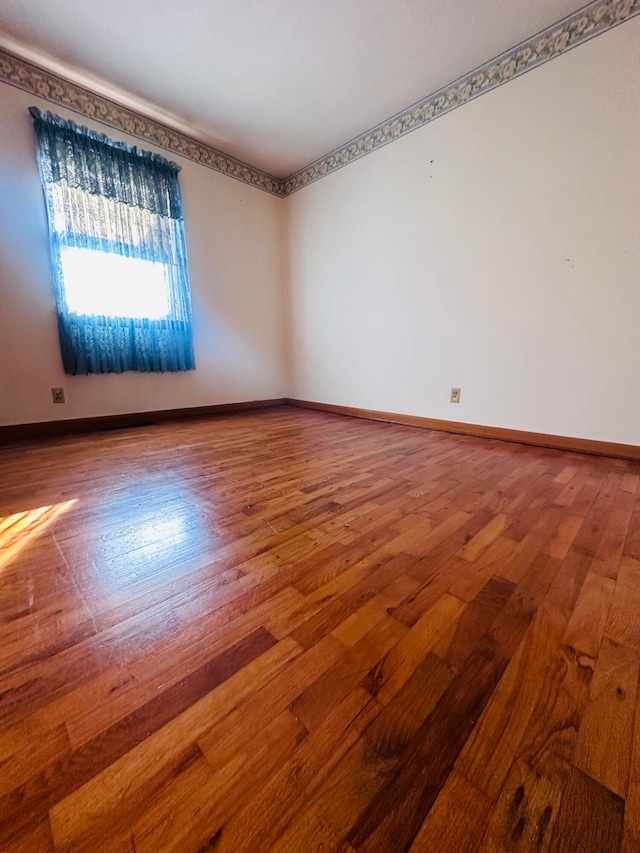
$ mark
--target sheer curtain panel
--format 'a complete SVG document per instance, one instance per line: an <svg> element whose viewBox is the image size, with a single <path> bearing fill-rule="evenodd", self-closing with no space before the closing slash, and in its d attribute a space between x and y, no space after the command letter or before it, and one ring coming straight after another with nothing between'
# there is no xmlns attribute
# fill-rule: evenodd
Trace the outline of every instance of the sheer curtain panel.
<svg viewBox="0 0 640 853"><path fill-rule="evenodd" d="M155 154L131 147L56 116L30 107L35 129L39 169L47 208L53 274L61 351L66 374L120 373L128 370L162 372L195 369L192 333L191 301L178 166Z"/></svg>

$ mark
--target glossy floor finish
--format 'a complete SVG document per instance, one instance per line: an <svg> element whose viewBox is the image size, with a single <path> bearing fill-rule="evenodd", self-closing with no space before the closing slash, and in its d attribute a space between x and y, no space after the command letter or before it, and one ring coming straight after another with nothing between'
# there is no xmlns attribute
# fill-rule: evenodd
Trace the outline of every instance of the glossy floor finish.
<svg viewBox="0 0 640 853"><path fill-rule="evenodd" d="M214 419L125 430L8 447L0 451L0 848L4 851L332 851L366 853L374 851L563 851L579 853L640 850L640 711L638 685L640 646L640 464L283 408Z"/></svg>

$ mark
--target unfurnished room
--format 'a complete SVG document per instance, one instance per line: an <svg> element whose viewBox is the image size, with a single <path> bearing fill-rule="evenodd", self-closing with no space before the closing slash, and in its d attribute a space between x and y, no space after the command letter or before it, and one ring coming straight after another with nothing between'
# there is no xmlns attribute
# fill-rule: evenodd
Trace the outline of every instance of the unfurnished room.
<svg viewBox="0 0 640 853"><path fill-rule="evenodd" d="M0 851L13 853L640 853L640 0L231 0L3 0L0 4Z"/></svg>

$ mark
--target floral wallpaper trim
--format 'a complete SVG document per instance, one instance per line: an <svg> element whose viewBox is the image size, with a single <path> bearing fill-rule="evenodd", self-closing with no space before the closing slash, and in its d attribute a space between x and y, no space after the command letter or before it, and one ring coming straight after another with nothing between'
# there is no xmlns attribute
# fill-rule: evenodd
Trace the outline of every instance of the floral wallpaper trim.
<svg viewBox="0 0 640 853"><path fill-rule="evenodd" d="M285 179L277 178L216 149L64 79L0 48L0 80L64 107L277 196L284 197L424 125L469 101L607 31L640 13L640 0L597 0L578 11L379 124Z"/></svg>
<svg viewBox="0 0 640 853"><path fill-rule="evenodd" d="M558 56L640 13L640 0L598 0L474 70L445 87L374 127L287 178L283 182L286 196L389 143L423 126L442 115L518 76Z"/></svg>
<svg viewBox="0 0 640 853"><path fill-rule="evenodd" d="M131 110L0 49L0 80L27 91L55 104L62 106L147 142L182 156L270 193L279 196L283 196L283 184L281 180L216 149Z"/></svg>

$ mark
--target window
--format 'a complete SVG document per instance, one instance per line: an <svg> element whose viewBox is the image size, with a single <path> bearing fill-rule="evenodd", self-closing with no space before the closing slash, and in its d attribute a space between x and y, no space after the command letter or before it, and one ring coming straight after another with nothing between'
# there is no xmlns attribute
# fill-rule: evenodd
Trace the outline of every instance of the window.
<svg viewBox="0 0 640 853"><path fill-rule="evenodd" d="M195 369L191 322L191 303L181 199L178 181L178 166L152 153L139 151L32 106L40 173L47 209L60 342L65 372L72 374L118 372L129 370L159 372Z"/></svg>

